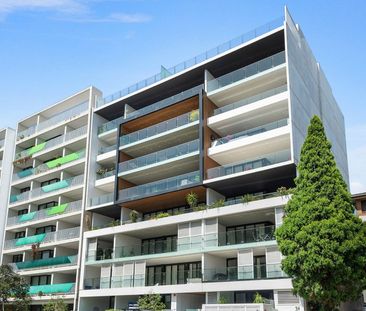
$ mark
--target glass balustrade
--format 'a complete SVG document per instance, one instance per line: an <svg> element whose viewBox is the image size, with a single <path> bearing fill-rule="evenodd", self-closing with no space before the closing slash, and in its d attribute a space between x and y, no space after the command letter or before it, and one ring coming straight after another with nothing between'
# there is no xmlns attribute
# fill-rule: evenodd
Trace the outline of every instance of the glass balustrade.
<svg viewBox="0 0 366 311"><path fill-rule="evenodd" d="M81 210L81 200L72 202L65 203L49 208L37 211L29 212L29 213L13 217L9 217L7 223L8 226L16 225L45 219L51 217L62 214L65 214L77 212Z"/></svg>
<svg viewBox="0 0 366 311"><path fill-rule="evenodd" d="M55 116L48 119L23 131L18 132L17 137L18 140L21 140L36 133L45 129L74 118L78 116L87 111L89 103L89 101L86 101L76 106L56 115Z"/></svg>
<svg viewBox="0 0 366 311"><path fill-rule="evenodd" d="M95 206L109 203L113 203L114 201L114 193L110 193L102 195L92 197L90 200L90 206Z"/></svg>
<svg viewBox="0 0 366 311"><path fill-rule="evenodd" d="M49 243L61 241L76 238L78 238L80 234L80 227L75 227L73 228L69 228L47 233L40 234L22 238L10 240L6 240L4 244L4 249L9 249L21 247L28 245L40 243Z"/></svg>
<svg viewBox="0 0 366 311"><path fill-rule="evenodd" d="M212 147L214 147L228 143L242 138L251 136L266 132L272 130L288 125L288 118L273 122L253 128L243 131L225 136L216 140L212 143Z"/></svg>
<svg viewBox="0 0 366 311"><path fill-rule="evenodd" d="M13 181L15 181L32 175L36 175L44 173L53 169L61 167L61 166L71 162L85 158L85 150L79 150L81 151L74 152L62 157L49 161L34 168L30 168L13 174Z"/></svg>
<svg viewBox="0 0 366 311"><path fill-rule="evenodd" d="M33 156L35 154L42 151L46 151L57 146L67 142L75 139L84 135L86 135L87 131L87 126L83 126L83 127L77 129L69 132L65 134L34 146L21 152L16 153L15 158L17 160L27 157Z"/></svg>
<svg viewBox="0 0 366 311"><path fill-rule="evenodd" d="M118 125L121 123L124 118L122 117L115 119L105 123L101 126L98 127L98 135L100 135L106 132L113 131L111 130L117 129Z"/></svg>
<svg viewBox="0 0 366 311"><path fill-rule="evenodd" d="M102 170L98 170L97 173L97 177L96 179L98 180L103 179L108 177L116 175L115 174L115 169L108 170L104 171L102 168Z"/></svg>
<svg viewBox="0 0 366 311"><path fill-rule="evenodd" d="M255 38L283 25L285 19L281 17L270 22L240 36L196 56L173 67L167 69L161 70L161 72L153 76L128 87L111 95L104 98L98 98L96 101L96 106L101 107L111 102L128 95L152 84L165 79L171 75L176 74L216 56Z"/></svg>
<svg viewBox="0 0 366 311"><path fill-rule="evenodd" d="M256 95L235 102L216 109L214 111L214 115L218 115L225 112L230 111L237 108L245 106L258 101L287 91L287 85L282 85L282 86L271 89Z"/></svg>
<svg viewBox="0 0 366 311"><path fill-rule="evenodd" d="M199 170L191 173L184 174L177 176L157 181L129 188L124 189L119 191L119 200L130 200L143 197L160 193L166 191L170 191L184 187L188 186L192 186L199 183L201 179Z"/></svg>
<svg viewBox="0 0 366 311"><path fill-rule="evenodd" d="M49 193L66 188L83 185L84 177L84 175L80 175L78 176L72 177L55 183L38 188L19 194L12 194L10 197L10 203L18 203L26 200L33 199L47 195Z"/></svg>
<svg viewBox="0 0 366 311"><path fill-rule="evenodd" d="M152 165L171 159L186 155L195 152L199 151L199 140L196 140L185 143L152 153L148 154L144 156L123 162L119 164L119 173L123 173L146 166Z"/></svg>
<svg viewBox="0 0 366 311"><path fill-rule="evenodd" d="M283 51L263 59L259 61L246 66L214 79L207 81L207 91L210 92L214 91L218 89L239 81L253 76L262 72L278 66L283 64L286 62L286 58L285 51Z"/></svg>
<svg viewBox="0 0 366 311"><path fill-rule="evenodd" d="M111 146L104 146L100 147L98 151L98 155L104 154L107 153L111 151L116 151L117 149L117 145L113 145Z"/></svg>
<svg viewBox="0 0 366 311"><path fill-rule="evenodd" d="M248 160L244 162L239 162L222 166L212 168L207 170L207 178L210 179L229 175L244 172L263 167L291 160L291 154L290 150L285 150L276 152L263 155L253 159Z"/></svg>
<svg viewBox="0 0 366 311"><path fill-rule="evenodd" d="M183 126L196 121L199 120L199 110L194 110L174 118L167 120L146 128L142 129L138 131L127 134L120 137L120 146L123 147L129 144L131 144L154 136Z"/></svg>

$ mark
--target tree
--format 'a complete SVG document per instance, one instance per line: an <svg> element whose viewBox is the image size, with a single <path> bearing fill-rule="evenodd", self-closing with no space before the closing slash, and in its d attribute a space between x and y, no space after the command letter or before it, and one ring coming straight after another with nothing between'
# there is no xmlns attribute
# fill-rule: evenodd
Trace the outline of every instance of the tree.
<svg viewBox="0 0 366 311"><path fill-rule="evenodd" d="M65 303L63 299L54 299L50 301L45 305L44 305L42 310L45 311L68 311L68 307L66 303Z"/></svg>
<svg viewBox="0 0 366 311"><path fill-rule="evenodd" d="M158 294L146 294L148 295L140 296L138 300L138 305L140 310L159 311L166 309L166 308L165 304L161 301L161 296Z"/></svg>
<svg viewBox="0 0 366 311"><path fill-rule="evenodd" d="M5 309L5 304L10 304L14 306L16 310L24 310L26 309L30 299L28 294L29 286L25 280L20 276L18 274L14 273L10 266L6 265L0 265L0 297L2 309L4 311Z"/></svg>
<svg viewBox="0 0 366 311"><path fill-rule="evenodd" d="M366 230L360 219L355 216L351 196L338 168L331 150L331 144L327 139L322 122L319 117L315 116L311 120L307 135L301 150L300 160L298 166L298 176L295 180L295 188L291 198L285 207L285 215L282 226L275 231L280 250L285 257L282 262L282 268L292 278L294 293L304 298L307 302L310 310L336 311L341 302L353 300L359 298L366 283Z"/></svg>

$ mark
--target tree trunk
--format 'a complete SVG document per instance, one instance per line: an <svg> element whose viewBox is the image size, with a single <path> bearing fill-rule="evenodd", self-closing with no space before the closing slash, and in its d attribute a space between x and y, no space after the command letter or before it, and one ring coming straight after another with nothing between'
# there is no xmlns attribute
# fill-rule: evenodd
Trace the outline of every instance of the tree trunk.
<svg viewBox="0 0 366 311"><path fill-rule="evenodd" d="M4 301L2 301L2 311L5 311Z"/></svg>

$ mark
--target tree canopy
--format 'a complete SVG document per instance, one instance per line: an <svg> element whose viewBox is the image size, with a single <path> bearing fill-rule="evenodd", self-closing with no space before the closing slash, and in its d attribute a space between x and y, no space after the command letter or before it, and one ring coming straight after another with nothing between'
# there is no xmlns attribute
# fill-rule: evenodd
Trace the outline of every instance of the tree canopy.
<svg viewBox="0 0 366 311"><path fill-rule="evenodd" d="M166 307L164 303L160 300L162 299L160 295L159 294L155 294L151 293L153 294L149 294L142 296L140 296L138 300L138 305L140 310L159 311L166 309Z"/></svg>
<svg viewBox="0 0 366 311"><path fill-rule="evenodd" d="M0 268L0 298L3 311L6 304L11 304L15 310L23 311L26 309L30 299L28 295L29 286L25 280L20 276L13 271L10 266L6 265L2 265Z"/></svg>
<svg viewBox="0 0 366 311"><path fill-rule="evenodd" d="M68 311L68 307L66 303L65 303L63 299L54 299L50 301L45 305L44 304L42 311Z"/></svg>
<svg viewBox="0 0 366 311"><path fill-rule="evenodd" d="M300 159L297 167L298 172L291 198L285 207L285 215L282 226L277 229L276 236L280 250L285 257L282 262L282 268L293 280L294 293L304 298L311 310L336 310L341 302L358 299L366 285L366 230L360 219L354 215L354 209L351 197L346 184L337 166L331 150L331 144L327 139L322 122L319 117L315 116L311 120L307 135L301 150Z"/></svg>

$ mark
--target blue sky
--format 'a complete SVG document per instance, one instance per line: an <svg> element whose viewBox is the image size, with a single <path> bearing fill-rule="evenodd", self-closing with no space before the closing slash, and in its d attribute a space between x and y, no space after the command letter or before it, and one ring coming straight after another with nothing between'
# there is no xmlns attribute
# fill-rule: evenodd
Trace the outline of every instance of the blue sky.
<svg viewBox="0 0 366 311"><path fill-rule="evenodd" d="M326 73L346 120L351 186L353 192L366 191L366 85L365 81L366 63L365 53L366 47L366 0L285 1L277 0L184 0L178 1L162 0L0 0L0 105L0 127L15 126L16 121L90 85L94 85L108 95L160 71L160 64L169 67L283 15L283 7L287 4L296 22L300 24L315 55Z"/></svg>

